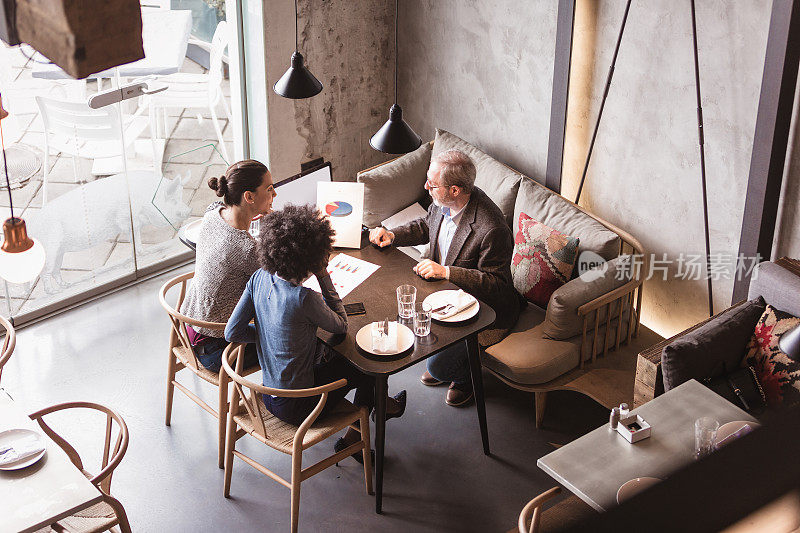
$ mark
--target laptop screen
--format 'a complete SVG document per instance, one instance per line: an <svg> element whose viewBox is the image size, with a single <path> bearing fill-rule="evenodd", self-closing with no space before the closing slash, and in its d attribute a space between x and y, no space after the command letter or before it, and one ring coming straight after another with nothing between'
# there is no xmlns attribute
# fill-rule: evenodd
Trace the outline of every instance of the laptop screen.
<svg viewBox="0 0 800 533"><path fill-rule="evenodd" d="M317 195L317 182L328 182L332 181L331 174L331 164L328 162L322 166L312 170L307 173L301 173L291 177L276 184L275 188L277 195L273 202L273 210L277 210L281 209L288 204L302 205L307 204L316 205Z"/></svg>

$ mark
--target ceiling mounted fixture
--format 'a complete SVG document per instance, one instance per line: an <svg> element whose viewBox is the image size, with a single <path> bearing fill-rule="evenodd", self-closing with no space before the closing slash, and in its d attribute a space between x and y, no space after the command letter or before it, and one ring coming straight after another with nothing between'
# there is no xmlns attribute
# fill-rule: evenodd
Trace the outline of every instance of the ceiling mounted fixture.
<svg viewBox="0 0 800 533"><path fill-rule="evenodd" d="M394 103L390 109L389 120L370 138L370 145L376 150L391 154L401 154L411 152L420 147L422 143L420 136L403 120L401 107L397 104L398 84L398 58L399 54L398 41L398 20L399 4L396 0L395 23L395 72Z"/></svg>
<svg viewBox="0 0 800 533"><path fill-rule="evenodd" d="M298 13L297 0L295 0L295 32L296 44L295 51L291 57L291 65L281 78L275 83L274 88L275 93L283 97L293 99L302 99L312 97L316 95L322 91L323 87L321 83L304 65L304 60L303 55L299 52L298 37Z"/></svg>
<svg viewBox="0 0 800 533"><path fill-rule="evenodd" d="M2 105L2 98L0 94L0 144L2 148L6 182L9 198L11 216L3 222L3 233L4 239L0 251L0 277L12 283L26 283L34 280L42 270L45 260L45 252L43 246L37 241L28 237L25 223L22 218L14 216L12 196L1 121L9 115Z"/></svg>

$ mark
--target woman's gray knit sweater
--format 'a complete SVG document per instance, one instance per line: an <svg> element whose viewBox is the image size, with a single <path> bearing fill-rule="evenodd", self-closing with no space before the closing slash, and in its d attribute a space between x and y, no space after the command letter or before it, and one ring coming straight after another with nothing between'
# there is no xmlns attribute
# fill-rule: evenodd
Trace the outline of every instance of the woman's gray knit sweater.
<svg viewBox="0 0 800 533"><path fill-rule="evenodd" d="M221 206L207 212L204 216L197 241L195 274L181 308L182 313L192 318L211 322L226 323L239 300L250 277L259 268L256 252L256 240L245 230L240 230L232 227L221 217ZM223 338L223 332L204 328L194 328L198 332L208 336Z"/></svg>

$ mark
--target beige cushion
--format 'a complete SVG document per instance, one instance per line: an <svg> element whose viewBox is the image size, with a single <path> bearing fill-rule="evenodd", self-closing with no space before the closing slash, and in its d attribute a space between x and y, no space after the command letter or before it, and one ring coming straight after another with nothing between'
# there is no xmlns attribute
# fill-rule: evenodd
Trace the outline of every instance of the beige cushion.
<svg viewBox="0 0 800 533"><path fill-rule="evenodd" d="M424 187L431 156L431 143L424 143L421 147L377 168L362 173L357 176L357 181L365 184L363 223L369 227L378 227L383 220L418 201L427 194Z"/></svg>
<svg viewBox="0 0 800 533"><path fill-rule="evenodd" d="M512 226L512 218L514 214L514 205L522 175L497 161L474 146L458 137L446 131L437 129L433 149L433 156L447 150L454 149L461 151L471 158L476 167L476 178L475 185L485 192L490 199L499 207L510 227Z"/></svg>
<svg viewBox="0 0 800 533"><path fill-rule="evenodd" d="M630 280L630 270L625 268L617 270L622 261L621 256L606 263L604 272L600 269L589 272L580 277L573 279L556 290L550 298L542 330L545 336L552 339L563 340L582 334L583 320L577 313L579 307L623 285ZM601 308L601 323L605 318L605 308ZM617 317L612 308L612 318ZM617 279L619 271L622 279ZM593 317L590 317L591 325L593 325Z"/></svg>
<svg viewBox="0 0 800 533"><path fill-rule="evenodd" d="M618 235L590 216L582 211L569 201L530 179L525 177L520 185L514 209L513 221L517 222L521 211L550 227L580 240L579 253L588 250L598 254L608 261L619 255L620 245L620 239ZM514 227L515 233L518 228Z"/></svg>
<svg viewBox="0 0 800 533"><path fill-rule="evenodd" d="M516 325L503 340L484 349L482 362L486 367L509 380L522 385L537 385L553 380L578 367L581 338L580 334L565 340L548 339L544 335L543 328L545 317L545 311L533 305L528 305L521 315ZM594 329L589 332L583 352L583 360L591 359L592 346L596 354L603 352L606 340L605 329L605 322L601 321L597 336L597 342L593 343ZM616 317L612 316L608 338L608 347L614 347L617 331ZM628 320L623 320L620 336L621 340L627 333Z"/></svg>
<svg viewBox="0 0 800 533"><path fill-rule="evenodd" d="M560 376L578 365L579 342L581 338L577 338L577 343L546 339L542 332L542 324L546 315L543 310L533 305L528 305L521 315L516 325L504 339L485 349L484 365L514 382L531 385L544 383Z"/></svg>

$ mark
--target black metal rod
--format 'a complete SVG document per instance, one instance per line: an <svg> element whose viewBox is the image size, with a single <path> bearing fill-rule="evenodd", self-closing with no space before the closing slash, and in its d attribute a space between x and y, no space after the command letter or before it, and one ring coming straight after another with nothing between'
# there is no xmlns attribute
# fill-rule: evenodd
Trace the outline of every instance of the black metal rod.
<svg viewBox="0 0 800 533"><path fill-rule="evenodd" d="M576 205L579 201L585 181L593 149L602 117L614 71L620 46L626 25L628 15L632 0L628 0L625 9L621 25L615 47L604 90L602 97L599 111L592 136L583 171L575 201Z"/></svg>
<svg viewBox="0 0 800 533"><path fill-rule="evenodd" d="M294 4L295 6L295 23L296 29L295 33L296 41L296 46L295 51L299 53L299 39L298 20L299 16L298 9L298 2L299 1L295 0Z"/></svg>
<svg viewBox="0 0 800 533"><path fill-rule="evenodd" d="M398 96L398 71L399 53L398 36L399 4L399 0L396 0L395 21L395 57L394 90L394 104L397 104Z"/></svg>
<svg viewBox="0 0 800 533"><path fill-rule="evenodd" d="M14 219L13 204L11 191L10 180L8 174L8 167L5 148L3 131L2 130L2 121L0 121L0 143L2 147L3 160L5 172L5 177L7 185L7 190L9 198L10 210L12 220Z"/></svg>
<svg viewBox="0 0 800 533"><path fill-rule="evenodd" d="M696 86L698 136L700 155L704 223L704 229L706 256L706 268L708 295L709 316L714 316L713 305L713 291L710 266L710 244L707 190L705 163L703 121L700 84L697 37L695 3L695 0L690 0L692 23L694 70Z"/></svg>

